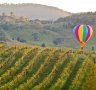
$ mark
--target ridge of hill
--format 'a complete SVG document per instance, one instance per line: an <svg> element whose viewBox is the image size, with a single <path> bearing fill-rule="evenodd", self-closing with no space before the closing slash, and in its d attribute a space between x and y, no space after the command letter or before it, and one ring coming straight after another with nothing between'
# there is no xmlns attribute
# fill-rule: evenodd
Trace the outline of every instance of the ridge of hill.
<svg viewBox="0 0 96 90"><path fill-rule="evenodd" d="M50 6L43 5L37 4L1 4L0 7L0 13L4 13L3 12L7 13L12 12L16 13L16 15L23 16L25 16L32 20L36 19L45 20L55 20L60 17L65 17L70 15L72 14L66 11L64 11L58 8Z"/></svg>

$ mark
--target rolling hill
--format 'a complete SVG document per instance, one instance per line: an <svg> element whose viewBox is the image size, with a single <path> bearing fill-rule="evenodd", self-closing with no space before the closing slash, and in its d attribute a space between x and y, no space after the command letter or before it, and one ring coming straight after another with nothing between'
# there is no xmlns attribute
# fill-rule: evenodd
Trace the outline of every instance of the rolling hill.
<svg viewBox="0 0 96 90"><path fill-rule="evenodd" d="M96 25L96 13L89 12L87 13L81 13L75 14L65 17L58 18L58 19L54 21L48 20L38 20L40 19L31 20L27 18L24 16L19 16L15 14L15 15L12 13L8 15L5 15L3 12L3 17L1 14L0 19L0 31L2 35L0 36L0 40L10 41L17 44L24 43L34 45L44 46L49 47L55 47L66 48L71 47L75 49L79 48L79 43L74 39L73 34L73 27L78 24L88 24L92 26L94 32L92 37L89 41L85 46L85 49L90 50L93 48L96 48L96 29L95 31Z"/></svg>
<svg viewBox="0 0 96 90"><path fill-rule="evenodd" d="M9 14L10 12L14 12L14 14L21 16L25 16L29 18L31 20L35 19L46 20L55 20L60 17L65 17L71 15L71 13L64 11L55 7L48 6L36 4L15 4L17 5L13 4L9 5L7 4L4 4L0 5L0 13L6 12L4 13Z"/></svg>

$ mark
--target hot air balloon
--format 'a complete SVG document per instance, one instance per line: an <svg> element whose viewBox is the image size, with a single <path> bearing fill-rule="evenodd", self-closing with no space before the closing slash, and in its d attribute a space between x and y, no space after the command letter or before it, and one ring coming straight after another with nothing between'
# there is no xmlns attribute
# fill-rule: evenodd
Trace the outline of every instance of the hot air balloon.
<svg viewBox="0 0 96 90"><path fill-rule="evenodd" d="M83 47L84 46L87 41L88 43L88 41L91 37L93 33L93 30L91 26L89 25L76 25L73 30L74 37L75 37L78 42L79 42L81 47Z"/></svg>

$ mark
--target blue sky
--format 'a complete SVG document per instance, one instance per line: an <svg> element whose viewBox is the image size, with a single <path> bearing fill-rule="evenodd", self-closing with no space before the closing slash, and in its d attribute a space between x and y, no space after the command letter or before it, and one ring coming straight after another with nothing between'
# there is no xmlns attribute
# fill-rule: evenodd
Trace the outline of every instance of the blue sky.
<svg viewBox="0 0 96 90"><path fill-rule="evenodd" d="M96 11L96 0L0 0L1 5L3 3L16 3L14 4L21 3L34 3L46 5L51 6L57 7L66 11L73 12L71 13L83 12L94 11L92 12Z"/></svg>

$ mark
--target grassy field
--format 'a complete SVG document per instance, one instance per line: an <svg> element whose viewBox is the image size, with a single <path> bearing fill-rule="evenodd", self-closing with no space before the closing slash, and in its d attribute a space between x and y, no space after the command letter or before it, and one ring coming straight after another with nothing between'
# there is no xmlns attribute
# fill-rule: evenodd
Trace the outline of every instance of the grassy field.
<svg viewBox="0 0 96 90"><path fill-rule="evenodd" d="M33 46L34 47L22 46L14 46L16 45L6 46L1 44L0 47L0 90L96 90L96 53L95 51L89 52L87 52L80 50L79 49L74 51L70 48L64 49L65 50L58 48L44 48Z"/></svg>
<svg viewBox="0 0 96 90"><path fill-rule="evenodd" d="M75 49L77 49L79 46L79 42L75 40L73 34L73 30L63 30L63 27L62 29L60 32L59 28L60 30L59 25L57 25L58 28L57 27L58 31L54 31L46 29L47 28L40 27L36 28L35 26L35 28L33 27L34 25L31 27L32 26L25 27L28 25L26 24L23 28L23 29L18 28L14 29L13 27L12 31L10 28L10 30L6 30L7 35L8 33L9 39L13 40L11 39L13 38L15 39L14 42L17 41L18 36L21 40L22 39L26 40L27 45L28 44L41 46L43 43L47 46L45 47L59 47L64 49L67 48L71 47ZM87 44L86 42L85 49L90 50L91 50L93 46L94 47L96 48L95 44L96 38L95 40L96 36L96 32L94 32L92 37L91 40L87 41L89 42ZM57 44L54 44L54 40L58 39L58 38L62 41ZM34 37L38 38L36 39L38 40L34 40ZM33 36L32 35L32 34L37 34Z"/></svg>

